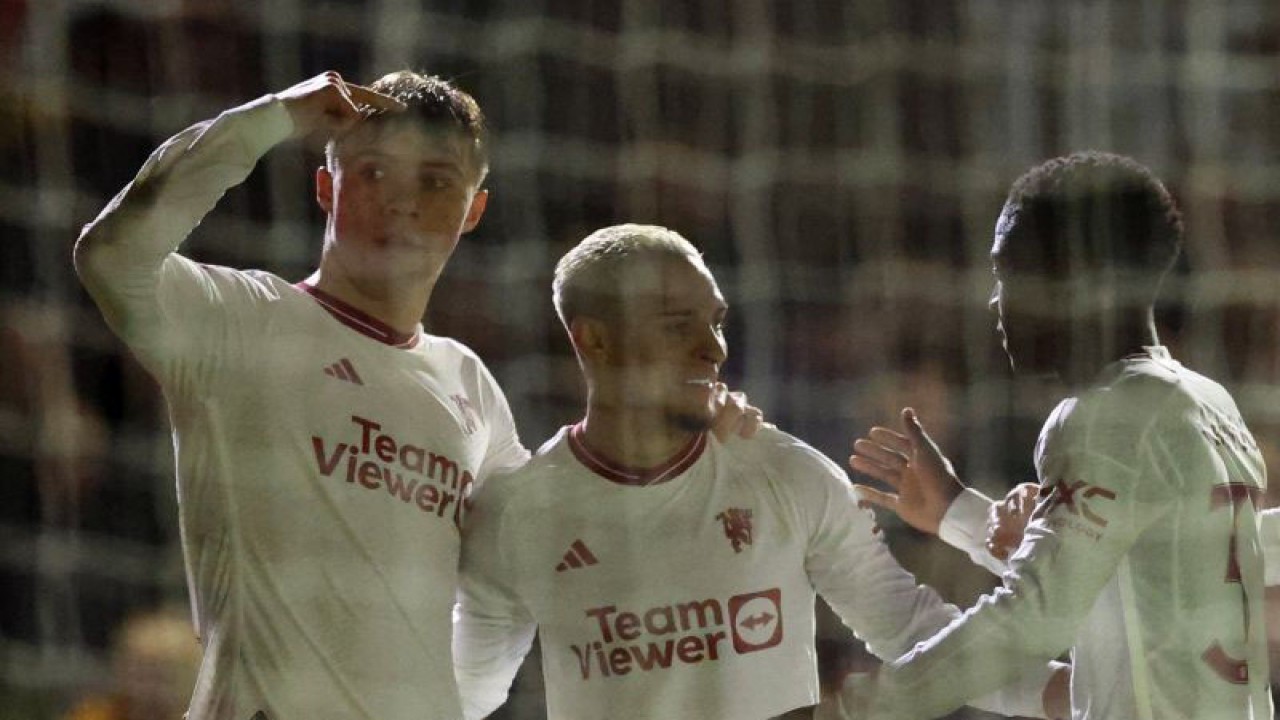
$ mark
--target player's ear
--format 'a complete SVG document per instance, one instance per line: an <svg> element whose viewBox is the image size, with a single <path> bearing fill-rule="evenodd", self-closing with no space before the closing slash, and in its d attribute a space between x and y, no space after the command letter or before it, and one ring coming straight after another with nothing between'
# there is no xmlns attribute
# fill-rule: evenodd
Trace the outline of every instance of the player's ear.
<svg viewBox="0 0 1280 720"><path fill-rule="evenodd" d="M569 332L571 340L579 356L585 361L590 361L594 363L603 363L608 362L610 355L610 343L607 325L601 320L580 315L572 319L569 324Z"/></svg>
<svg viewBox="0 0 1280 720"><path fill-rule="evenodd" d="M487 189L481 188L475 194L472 199L462 230L463 233L469 232L477 226L486 209L489 193Z"/></svg>
<svg viewBox="0 0 1280 720"><path fill-rule="evenodd" d="M317 203L326 214L332 212L333 202L333 179L332 174L326 166L319 166L315 173L315 195Z"/></svg>

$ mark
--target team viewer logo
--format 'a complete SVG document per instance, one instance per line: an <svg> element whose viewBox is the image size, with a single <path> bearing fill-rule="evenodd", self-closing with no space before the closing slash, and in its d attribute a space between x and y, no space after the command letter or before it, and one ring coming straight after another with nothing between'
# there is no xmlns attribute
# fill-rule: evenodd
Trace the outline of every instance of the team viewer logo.
<svg viewBox="0 0 1280 720"><path fill-rule="evenodd" d="M775 588L755 593L730 597L729 606L734 648L739 654L754 652L776 646L783 639L780 589Z"/></svg>
<svg viewBox="0 0 1280 720"><path fill-rule="evenodd" d="M621 608L615 605L603 605L585 610L589 630L586 642L568 645L579 666L582 680L666 670L674 667L720 661L722 657L752 653L778 646L783 640L781 589L771 589L732 596L726 602L717 598L694 599L646 608Z"/></svg>
<svg viewBox="0 0 1280 720"><path fill-rule="evenodd" d="M725 535L730 541L735 553L740 553L744 547L752 544L753 537L752 518L752 509L729 508L716 515L716 519L722 522Z"/></svg>
<svg viewBox="0 0 1280 720"><path fill-rule="evenodd" d="M385 491L389 498L423 513L443 518L451 516L456 526L461 527L464 514L471 504L469 498L474 477L470 471L448 456L408 442L394 436L379 423L353 414L346 442L314 434L311 439L316 467L321 476L345 482L348 486L374 491Z"/></svg>

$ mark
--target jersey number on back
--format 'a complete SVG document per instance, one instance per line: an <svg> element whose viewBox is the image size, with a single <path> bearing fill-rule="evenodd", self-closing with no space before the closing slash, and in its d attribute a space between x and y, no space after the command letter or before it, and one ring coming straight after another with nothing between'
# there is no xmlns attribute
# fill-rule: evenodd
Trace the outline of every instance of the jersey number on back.
<svg viewBox="0 0 1280 720"><path fill-rule="evenodd" d="M1231 535L1229 540L1228 561L1224 582L1241 585L1241 597L1246 638L1250 629L1250 617L1247 593L1244 589L1238 557L1237 542L1241 507L1246 503L1255 511L1263 493L1260 488L1242 483L1228 483L1212 487L1210 510L1217 510L1229 507L1233 514ZM1219 641L1214 641L1202 655L1202 659L1224 680L1237 684L1246 684L1249 679L1248 660L1237 660L1226 653Z"/></svg>

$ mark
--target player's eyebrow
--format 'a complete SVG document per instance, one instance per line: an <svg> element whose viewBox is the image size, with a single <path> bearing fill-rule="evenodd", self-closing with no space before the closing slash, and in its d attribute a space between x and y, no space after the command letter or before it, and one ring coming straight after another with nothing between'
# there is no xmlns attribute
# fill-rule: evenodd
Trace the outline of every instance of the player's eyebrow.
<svg viewBox="0 0 1280 720"><path fill-rule="evenodd" d="M421 162L418 166L422 169L445 171L457 175L463 175L464 171L461 162L450 159L451 160L429 160Z"/></svg>
<svg viewBox="0 0 1280 720"><path fill-rule="evenodd" d="M664 309L659 312L660 317L683 317L694 316L700 314L699 309L694 308L672 309ZM714 314L721 315L727 314L729 307L726 302L718 302L714 309Z"/></svg>

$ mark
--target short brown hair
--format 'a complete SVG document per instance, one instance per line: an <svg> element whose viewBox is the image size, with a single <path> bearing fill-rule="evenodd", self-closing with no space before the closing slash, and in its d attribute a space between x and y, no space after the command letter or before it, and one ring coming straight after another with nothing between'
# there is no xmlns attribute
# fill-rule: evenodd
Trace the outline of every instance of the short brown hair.
<svg viewBox="0 0 1280 720"><path fill-rule="evenodd" d="M371 113L366 122L415 121L426 129L451 133L465 140L469 159L475 172L477 185L482 183L488 171L488 132L483 112L475 99L446 79L406 69L387 74L370 84L371 89L399 100L408 107L404 113ZM326 149L326 160L332 165L336 148L341 138L328 142Z"/></svg>

